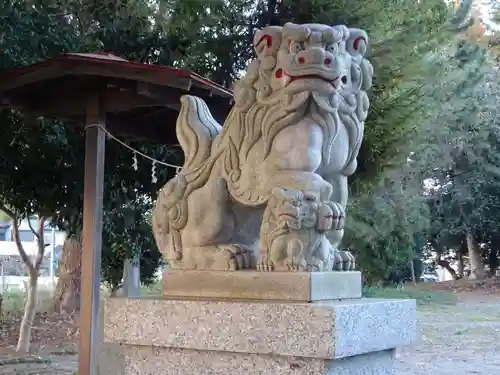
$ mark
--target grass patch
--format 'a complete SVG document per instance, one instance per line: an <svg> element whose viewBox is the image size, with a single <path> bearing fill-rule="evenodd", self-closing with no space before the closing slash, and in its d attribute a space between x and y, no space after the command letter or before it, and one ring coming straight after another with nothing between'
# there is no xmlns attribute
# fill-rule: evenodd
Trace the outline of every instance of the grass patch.
<svg viewBox="0 0 500 375"><path fill-rule="evenodd" d="M48 359L44 359L39 357L26 357L22 358L12 358L1 360L0 361L0 366L12 365L19 364L49 364L52 362Z"/></svg>
<svg viewBox="0 0 500 375"><path fill-rule="evenodd" d="M471 322L477 323L481 323L488 322L492 321L492 319L487 317L481 316L470 316L468 320Z"/></svg>
<svg viewBox="0 0 500 375"><path fill-rule="evenodd" d="M442 291L431 291L425 290L412 286L405 286L401 288L393 287L388 287L384 288L380 287L367 287L363 288L363 296L370 298L406 299L415 299L419 305L427 304L448 305L455 305L457 302L457 298L453 293Z"/></svg>
<svg viewBox="0 0 500 375"><path fill-rule="evenodd" d="M473 315L473 316L468 317L468 321L475 323L489 323L493 322L495 323L500 322L500 315L486 316Z"/></svg>
<svg viewBox="0 0 500 375"><path fill-rule="evenodd" d="M26 294L24 291L16 290L7 291L1 295L2 299L2 312L5 314L22 311L24 311L24 307L26 302ZM52 303L52 293L47 290L42 289L38 291L37 296L38 303L37 310L39 312L47 311L50 307Z"/></svg>
<svg viewBox="0 0 500 375"><path fill-rule="evenodd" d="M2 294L0 292L1 307L1 311L3 315L22 312L24 311L26 300L26 292L18 289L11 289ZM53 304L53 291L44 288L40 288L37 293L37 299L38 305L36 310L38 313L43 312L51 311ZM148 286L141 287L141 296L162 296L162 282L158 281ZM101 288L101 298L104 299L109 296L109 290L103 286ZM121 291L118 291L118 295L121 295Z"/></svg>
<svg viewBox="0 0 500 375"><path fill-rule="evenodd" d="M162 294L163 283L160 279L160 281L154 283L148 286L145 286L141 287L141 296L161 296Z"/></svg>

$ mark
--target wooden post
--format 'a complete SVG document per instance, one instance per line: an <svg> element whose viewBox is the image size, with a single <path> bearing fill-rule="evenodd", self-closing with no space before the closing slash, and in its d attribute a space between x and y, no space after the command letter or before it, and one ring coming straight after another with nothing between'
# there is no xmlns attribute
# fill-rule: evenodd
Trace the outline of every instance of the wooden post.
<svg viewBox="0 0 500 375"><path fill-rule="evenodd" d="M79 368L78 375L97 375L97 341L99 337L100 303L100 276L102 241L104 169L105 147L105 133L100 126L105 127L105 112L99 94L88 99L86 118L86 131L83 222L82 249L82 273L80 325Z"/></svg>

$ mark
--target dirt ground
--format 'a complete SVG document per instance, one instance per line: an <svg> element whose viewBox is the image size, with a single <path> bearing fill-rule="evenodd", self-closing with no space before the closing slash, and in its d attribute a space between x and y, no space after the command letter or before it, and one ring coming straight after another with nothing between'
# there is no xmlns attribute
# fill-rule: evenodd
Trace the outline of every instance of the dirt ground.
<svg viewBox="0 0 500 375"><path fill-rule="evenodd" d="M445 375L468 374L487 375L500 374L500 311L500 295L480 294L476 293L460 293L458 305L452 306L430 305L419 309L419 326L421 333L420 343L412 347L400 349L397 355L398 375ZM15 357L12 346L15 342L15 337L10 340L0 340L0 375L72 375L77 367L75 323L68 317L64 317L62 325L49 317L43 317L35 326L34 333L37 337L36 350L38 357L20 359L18 363L14 363ZM58 337L57 343L51 343L51 337ZM47 324L52 327L53 332L45 328ZM62 317L58 317L59 323Z"/></svg>
<svg viewBox="0 0 500 375"><path fill-rule="evenodd" d="M63 314L37 314L32 330L32 343L31 348L33 355L28 357L20 356L15 353L19 323L23 313L6 315L0 324L0 375L70 375L76 371L78 358L77 354L78 328L78 322L74 316Z"/></svg>
<svg viewBox="0 0 500 375"><path fill-rule="evenodd" d="M434 374L443 375L472 374L485 375L500 374L500 295L469 293L459 294L459 303L455 306L431 306L419 309L419 327L421 335L420 341L417 345L398 351L398 375L411 375Z"/></svg>

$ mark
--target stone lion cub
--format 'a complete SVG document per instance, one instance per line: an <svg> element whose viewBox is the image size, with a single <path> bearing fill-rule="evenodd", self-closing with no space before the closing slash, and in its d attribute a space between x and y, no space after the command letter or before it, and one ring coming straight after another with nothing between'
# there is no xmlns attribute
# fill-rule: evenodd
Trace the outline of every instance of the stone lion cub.
<svg viewBox="0 0 500 375"><path fill-rule="evenodd" d="M353 257L349 254L342 254L332 246L326 238L326 233L331 230L338 231L343 229L344 221L344 213L342 208L338 203L320 201L319 195L313 192L278 187L274 189L265 211L261 229L260 246L260 257L257 264L257 269L261 271L317 271L348 270L353 269Z"/></svg>

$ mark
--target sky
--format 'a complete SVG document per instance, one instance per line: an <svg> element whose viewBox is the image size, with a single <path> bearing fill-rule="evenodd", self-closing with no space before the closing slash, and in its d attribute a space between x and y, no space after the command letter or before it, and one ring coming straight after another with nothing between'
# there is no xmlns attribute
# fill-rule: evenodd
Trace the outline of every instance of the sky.
<svg viewBox="0 0 500 375"><path fill-rule="evenodd" d="M493 31L500 31L500 25L496 24L492 22L490 14L492 11L492 7L491 5L498 2L498 0L476 0L477 7L481 13L481 15L483 19L484 24Z"/></svg>

